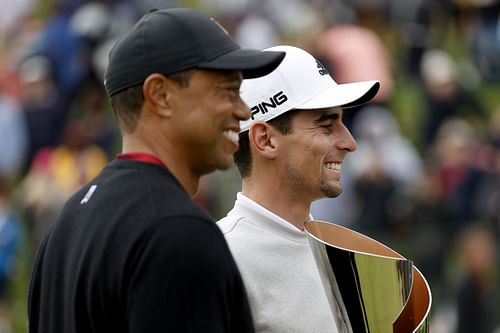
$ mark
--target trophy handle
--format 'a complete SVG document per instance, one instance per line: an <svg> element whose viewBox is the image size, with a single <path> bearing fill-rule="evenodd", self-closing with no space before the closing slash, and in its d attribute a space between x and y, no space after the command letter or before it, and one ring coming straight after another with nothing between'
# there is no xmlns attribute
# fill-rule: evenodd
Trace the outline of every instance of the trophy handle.
<svg viewBox="0 0 500 333"><path fill-rule="evenodd" d="M421 272L413 265L413 280L412 289L409 297L407 303L394 323L394 332L401 332L424 333L429 332L429 316L431 304L431 294L429 285Z"/></svg>

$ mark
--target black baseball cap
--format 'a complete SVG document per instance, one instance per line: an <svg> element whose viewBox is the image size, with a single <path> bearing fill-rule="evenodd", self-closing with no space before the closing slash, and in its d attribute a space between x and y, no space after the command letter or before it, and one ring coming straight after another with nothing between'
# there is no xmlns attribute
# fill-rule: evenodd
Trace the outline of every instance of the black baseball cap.
<svg viewBox="0 0 500 333"><path fill-rule="evenodd" d="M173 9L152 10L143 16L135 25L129 33L122 38L114 45L109 54L109 60L104 82L108 95L111 96L127 88L140 84L152 73L160 73L166 75L180 71L194 68L224 70L241 70L244 78L255 78L268 74L276 68L285 56L285 52L277 52L243 49L235 43L224 29L217 21L194 10L186 8L177 8Z"/></svg>

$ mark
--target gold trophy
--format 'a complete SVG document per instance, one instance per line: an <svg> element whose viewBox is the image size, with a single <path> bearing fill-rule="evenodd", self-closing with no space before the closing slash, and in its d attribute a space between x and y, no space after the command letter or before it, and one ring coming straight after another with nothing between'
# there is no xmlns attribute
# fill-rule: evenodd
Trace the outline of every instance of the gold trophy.
<svg viewBox="0 0 500 333"><path fill-rule="evenodd" d="M332 223L319 221L310 221L305 223L305 229L337 326L339 333L429 333L429 316L432 299L430 288L424 277L411 261L406 259L394 250L371 238L347 228Z"/></svg>

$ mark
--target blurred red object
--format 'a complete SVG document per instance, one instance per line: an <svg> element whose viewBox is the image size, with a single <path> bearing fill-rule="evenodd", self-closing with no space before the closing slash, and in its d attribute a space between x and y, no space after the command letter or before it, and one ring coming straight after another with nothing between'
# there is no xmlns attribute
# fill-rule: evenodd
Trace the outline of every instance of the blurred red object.
<svg viewBox="0 0 500 333"><path fill-rule="evenodd" d="M330 68L330 72L336 81L342 83L375 79L380 80L381 84L380 90L372 101L375 103L382 103L387 101L391 97L393 90L393 79L389 55L388 51L380 38L376 33L369 29L361 26L351 25L339 25L327 29L322 32L317 40L317 49L318 55L326 64Z"/></svg>

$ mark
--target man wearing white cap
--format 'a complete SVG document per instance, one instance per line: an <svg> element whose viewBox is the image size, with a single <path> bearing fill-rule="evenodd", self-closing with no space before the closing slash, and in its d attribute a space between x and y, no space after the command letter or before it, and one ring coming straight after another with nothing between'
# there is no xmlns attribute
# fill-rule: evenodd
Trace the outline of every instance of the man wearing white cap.
<svg viewBox="0 0 500 333"><path fill-rule="evenodd" d="M342 189L340 180L341 166L346 154L356 149L356 142L342 122L343 109L367 102L375 96L380 86L379 81L367 81L345 84L337 84L322 64L304 50L290 46L277 46L267 50L285 51L286 55L282 63L271 73L260 78L244 80L241 89L241 96L252 112L251 119L241 122L240 147L234 158L242 177L242 192L238 193L234 208L217 223L224 233L243 277L250 301L256 332L336 333L335 315L330 310L304 230L304 222L311 219L310 204L318 198L339 196Z"/></svg>

